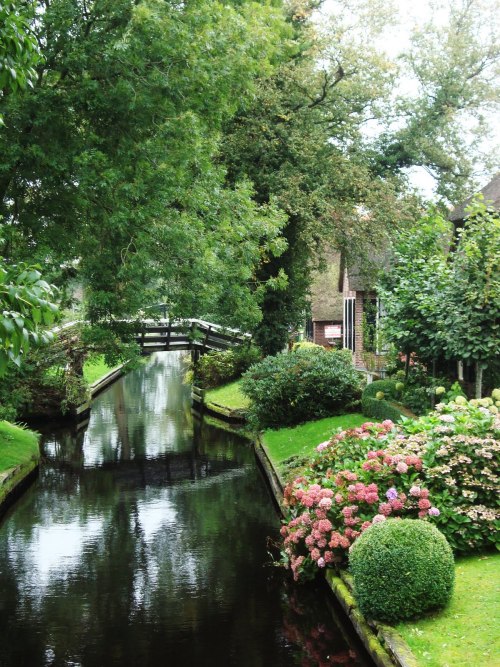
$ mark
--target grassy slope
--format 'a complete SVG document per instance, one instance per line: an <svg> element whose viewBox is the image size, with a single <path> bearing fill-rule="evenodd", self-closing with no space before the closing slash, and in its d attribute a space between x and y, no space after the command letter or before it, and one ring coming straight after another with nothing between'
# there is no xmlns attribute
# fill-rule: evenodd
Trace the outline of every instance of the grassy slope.
<svg viewBox="0 0 500 667"><path fill-rule="evenodd" d="M422 667L492 667L500 665L500 644L498 632L500 601L500 554L496 553L490 555L466 557L457 560L455 589L451 603L445 610L432 614L421 620L399 624L396 628L404 637Z"/></svg>
<svg viewBox="0 0 500 667"><path fill-rule="evenodd" d="M216 403L232 409L244 409L248 407L250 403L249 399L240 391L240 380L235 381L212 390L208 390L205 395L206 402Z"/></svg>
<svg viewBox="0 0 500 667"><path fill-rule="evenodd" d="M105 363L104 357L100 356L95 356L85 362L83 370L83 374L85 382L90 385L108 373L112 368Z"/></svg>
<svg viewBox="0 0 500 667"><path fill-rule="evenodd" d="M0 473L21 464L39 457L38 435L31 431L5 421L0 421Z"/></svg>
<svg viewBox="0 0 500 667"><path fill-rule="evenodd" d="M340 428L345 429L359 426L368 420L360 413L353 413L344 415L330 417L305 423L292 428L286 428L264 431L263 442L275 467L292 456L305 456L312 453L318 444L330 438L333 433Z"/></svg>

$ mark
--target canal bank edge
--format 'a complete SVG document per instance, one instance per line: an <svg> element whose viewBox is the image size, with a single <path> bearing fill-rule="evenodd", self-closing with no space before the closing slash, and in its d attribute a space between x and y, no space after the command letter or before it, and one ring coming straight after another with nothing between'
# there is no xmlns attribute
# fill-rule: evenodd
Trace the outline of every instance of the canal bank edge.
<svg viewBox="0 0 500 667"><path fill-rule="evenodd" d="M217 418L228 422L235 425L242 425L246 423L246 416L244 411L239 409L232 409L220 404L206 400L206 390L205 390L192 384L192 391L191 396L193 404L199 405L203 411Z"/></svg>
<svg viewBox="0 0 500 667"><path fill-rule="evenodd" d="M352 593L352 578L346 571L325 570L325 577L327 584L351 621L354 628L365 648L377 667L419 667L418 662L403 638L393 627L373 621L367 621L360 611ZM281 503L283 499L283 484L273 465L260 436L254 440L255 453L267 480L276 504L281 513Z"/></svg>
<svg viewBox="0 0 500 667"><path fill-rule="evenodd" d="M110 371L90 385L89 389L90 399L76 408L74 414L77 424L77 429L81 429L88 424L92 401L102 392L124 375L125 371L125 364L121 364Z"/></svg>
<svg viewBox="0 0 500 667"><path fill-rule="evenodd" d="M33 460L20 464L0 474L0 519L11 505L15 501L37 476L39 468L39 459L33 459Z"/></svg>

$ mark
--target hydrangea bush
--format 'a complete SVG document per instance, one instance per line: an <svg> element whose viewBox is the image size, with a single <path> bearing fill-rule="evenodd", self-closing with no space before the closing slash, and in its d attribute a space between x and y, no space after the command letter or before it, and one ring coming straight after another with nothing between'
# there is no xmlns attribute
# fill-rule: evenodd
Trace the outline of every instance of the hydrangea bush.
<svg viewBox="0 0 500 667"><path fill-rule="evenodd" d="M281 530L283 541L282 561L291 569L296 580L302 575L313 576L320 568L345 562L348 550L360 534L372 525L390 518L417 518L433 521L446 537L455 551L463 553L493 544L498 537L499 519L497 494L500 423L491 398L476 402L458 396L456 401L438 405L433 413L417 420L405 420L396 426L388 419L380 424L368 422L357 428L336 433L331 440L318 445L316 454L302 475L288 484L285 489L285 503L286 520Z"/></svg>

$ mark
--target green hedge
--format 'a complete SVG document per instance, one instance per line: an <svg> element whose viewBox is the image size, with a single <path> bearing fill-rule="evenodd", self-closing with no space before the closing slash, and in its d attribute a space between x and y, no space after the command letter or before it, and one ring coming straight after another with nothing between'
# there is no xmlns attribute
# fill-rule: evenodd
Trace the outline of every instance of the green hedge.
<svg viewBox="0 0 500 667"><path fill-rule="evenodd" d="M320 347L301 349L268 357L251 367L243 376L241 386L243 391L252 401L249 414L252 426L260 428L278 428L284 426L290 426L303 422L352 411L360 393L360 378L352 363L352 356L349 350L327 350Z"/></svg>
<svg viewBox="0 0 500 667"><path fill-rule="evenodd" d="M451 597L454 581L454 561L451 549L446 539L435 526L423 521L412 519L388 519L369 528L357 539L350 550L349 563L354 581L354 592L361 612L369 618L391 623L420 616L427 611L443 607Z"/></svg>
<svg viewBox="0 0 500 667"><path fill-rule="evenodd" d="M371 383L366 387L362 394L362 410L363 414L374 419L381 421L389 419L395 422L399 421L404 413L386 399L390 399L395 400L398 394L396 387L397 382L393 380L379 380ZM378 392L383 392L385 399L379 399L375 397Z"/></svg>

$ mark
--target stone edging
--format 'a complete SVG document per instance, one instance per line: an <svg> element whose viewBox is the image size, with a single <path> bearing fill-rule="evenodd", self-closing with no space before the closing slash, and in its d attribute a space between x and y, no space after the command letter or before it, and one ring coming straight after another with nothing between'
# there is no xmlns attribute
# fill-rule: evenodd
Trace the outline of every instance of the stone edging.
<svg viewBox="0 0 500 667"><path fill-rule="evenodd" d="M325 576L326 582L351 621L354 628L368 653L378 667L418 667L418 662L407 644L394 627L377 622L367 621L361 613L352 593L352 577L345 571L325 570ZM283 484L272 463L260 436L257 436L254 442L256 456L266 476L277 506L281 509L281 503L283 499Z"/></svg>
<svg viewBox="0 0 500 667"><path fill-rule="evenodd" d="M89 388L89 392L90 396L88 401L76 407L74 413L77 423L77 429L82 428L88 424L91 406L92 402L97 396L99 394L106 389L117 380L124 375L125 364L121 364L91 384Z"/></svg>
<svg viewBox="0 0 500 667"><path fill-rule="evenodd" d="M232 409L220 404L206 400L206 390L193 385L191 396L193 403L197 403L205 411L209 414L222 420L238 425L242 425L246 423L246 419L245 412L240 409Z"/></svg>
<svg viewBox="0 0 500 667"><path fill-rule="evenodd" d="M25 486L28 486L32 479L38 474L39 464L39 459L33 459L25 463L20 464L9 470L4 472L0 479L0 516L3 515L12 502L16 499Z"/></svg>

